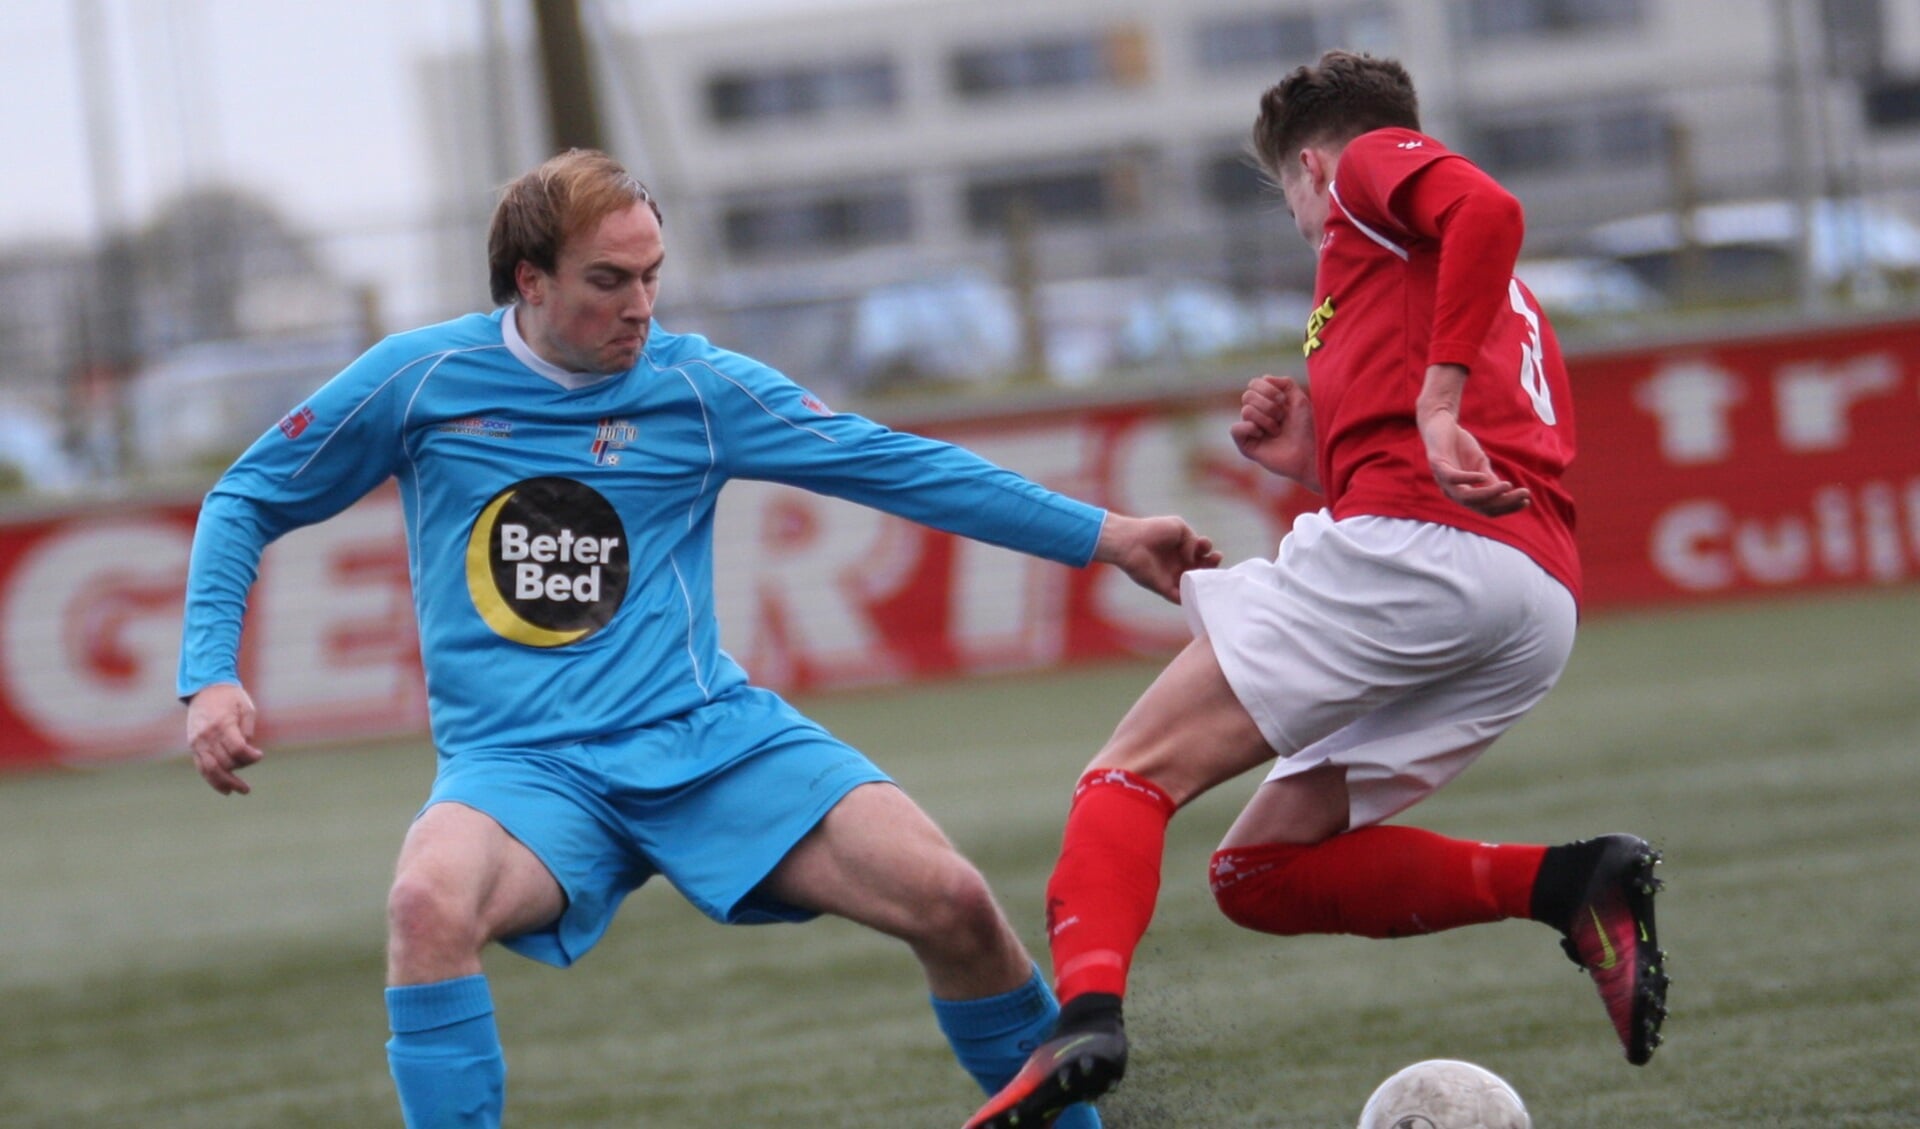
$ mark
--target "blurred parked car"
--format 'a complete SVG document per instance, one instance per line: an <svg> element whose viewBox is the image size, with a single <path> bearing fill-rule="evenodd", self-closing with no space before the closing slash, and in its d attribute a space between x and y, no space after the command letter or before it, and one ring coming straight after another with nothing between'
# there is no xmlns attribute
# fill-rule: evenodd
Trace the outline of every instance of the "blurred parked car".
<svg viewBox="0 0 1920 1129"><path fill-rule="evenodd" d="M1694 277L1688 278L1687 254L1680 217L1672 213L1651 213L1598 225L1587 236L1592 251L1627 265L1648 284L1667 296L1744 297L1790 293L1802 211L1792 200L1768 199L1707 205L1692 214ZM1912 279L1920 269L1920 225L1894 209L1858 200L1821 199L1811 205L1810 269L1819 285L1882 286L1889 278Z"/></svg>
<svg viewBox="0 0 1920 1129"><path fill-rule="evenodd" d="M185 346L150 361L136 373L131 385L132 441L141 466L156 470L225 462L235 456L357 356L363 346L355 334L339 333L316 337L206 342Z"/></svg>
<svg viewBox="0 0 1920 1129"><path fill-rule="evenodd" d="M1297 336L1306 320L1307 296L1281 292L1242 297L1221 285L1195 280L1164 281L1147 278L1088 278L1047 282L1037 289L1036 302L1047 375L1057 384L1088 385L1113 371L1215 356ZM873 289L856 300L849 346L857 381L866 388L918 381L973 381L1001 379L1022 366L1019 310L1016 297L1006 286L984 274L958 274Z"/></svg>
<svg viewBox="0 0 1920 1129"><path fill-rule="evenodd" d="M64 492L77 488L83 480L79 468L62 443L60 425L51 415L24 404L0 401L0 493L11 483L29 491Z"/></svg>
<svg viewBox="0 0 1920 1129"><path fill-rule="evenodd" d="M1662 295L1625 264L1607 257L1559 257L1521 260L1514 271L1551 317L1597 318L1634 313L1657 308Z"/></svg>

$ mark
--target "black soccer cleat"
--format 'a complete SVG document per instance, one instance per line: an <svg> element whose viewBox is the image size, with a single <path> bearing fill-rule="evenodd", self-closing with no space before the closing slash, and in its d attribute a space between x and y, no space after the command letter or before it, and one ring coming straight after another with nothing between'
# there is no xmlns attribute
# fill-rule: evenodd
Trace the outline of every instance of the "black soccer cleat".
<svg viewBox="0 0 1920 1129"><path fill-rule="evenodd" d="M1569 851L1590 858L1590 866L1561 927L1563 950L1593 979L1630 1064L1645 1065L1661 1042L1660 1028L1668 1013L1666 957L1658 945L1653 898L1664 884L1652 874L1661 857L1646 841L1632 835L1616 834L1569 845Z"/></svg>
<svg viewBox="0 0 1920 1129"><path fill-rule="evenodd" d="M1109 1031L1064 1032L1042 1044L1032 1053L1017 1075L966 1122L963 1129L1048 1129L1067 1108L1078 1103L1091 1101L1113 1089L1125 1075L1128 1047L1123 1028Z"/></svg>

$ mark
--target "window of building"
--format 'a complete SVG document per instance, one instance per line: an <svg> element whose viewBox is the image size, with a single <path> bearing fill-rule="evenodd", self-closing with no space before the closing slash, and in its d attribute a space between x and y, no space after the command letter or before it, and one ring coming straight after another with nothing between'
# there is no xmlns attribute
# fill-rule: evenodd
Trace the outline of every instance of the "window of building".
<svg viewBox="0 0 1920 1129"><path fill-rule="evenodd" d="M1204 20L1196 26L1196 52L1200 65L1205 69L1289 66L1311 61L1327 50L1337 48L1382 52L1393 49L1393 17L1391 9L1379 3L1352 4L1339 11L1251 12Z"/></svg>
<svg viewBox="0 0 1920 1129"><path fill-rule="evenodd" d="M1573 168L1579 164L1574 136L1565 123L1547 120L1534 120L1485 125L1474 131L1473 155L1484 167L1497 174Z"/></svg>
<svg viewBox="0 0 1920 1129"><path fill-rule="evenodd" d="M1115 156L984 172L969 178L963 194L967 222L978 233L1005 229L1015 208L1024 207L1031 221L1038 223L1099 222L1131 214L1140 208L1143 171L1135 158Z"/></svg>
<svg viewBox="0 0 1920 1129"><path fill-rule="evenodd" d="M1862 91L1866 121L1874 128L1880 130L1900 130L1920 128L1920 76L1885 77L1868 84Z"/></svg>
<svg viewBox="0 0 1920 1129"><path fill-rule="evenodd" d="M1024 92L1118 85L1142 85L1150 79L1150 54L1146 35L1140 27L1125 25L1086 33L962 48L949 57L952 88L965 98L986 98Z"/></svg>
<svg viewBox="0 0 1920 1129"><path fill-rule="evenodd" d="M1316 28L1316 16L1312 13L1265 13L1228 17L1204 22L1197 29L1199 62L1206 67L1269 66L1278 62L1311 59L1319 53L1321 40Z"/></svg>
<svg viewBox="0 0 1920 1129"><path fill-rule="evenodd" d="M1462 150L1495 175L1572 172L1604 166L1631 167L1655 164L1665 160L1665 144L1669 123L1664 111L1648 103L1628 102L1597 106L1589 104L1483 116L1470 128L1470 145Z"/></svg>
<svg viewBox="0 0 1920 1129"><path fill-rule="evenodd" d="M1025 206L1033 220L1096 220L1108 213L1106 182L1099 170L1079 170L981 180L969 185L966 190L966 212L969 224L976 230L1000 230L1008 226L1015 207Z"/></svg>
<svg viewBox="0 0 1920 1129"><path fill-rule="evenodd" d="M955 90L970 97L1028 90L1092 85L1104 81L1103 62L1098 37L1087 36L1078 38L967 49L955 54L951 63Z"/></svg>
<svg viewBox="0 0 1920 1129"><path fill-rule="evenodd" d="M719 124L736 124L764 120L817 116L849 110L890 108L900 99L895 66L885 59L868 59L816 66L719 74L709 79L707 86L708 115Z"/></svg>
<svg viewBox="0 0 1920 1129"><path fill-rule="evenodd" d="M725 208L721 222L727 251L738 257L797 252L817 253L849 250L876 244L904 241L911 236L911 207L905 183L894 182L853 189L737 199Z"/></svg>
<svg viewBox="0 0 1920 1129"><path fill-rule="evenodd" d="M1646 107L1629 106L1603 111L1593 120L1591 152L1599 160L1629 164L1643 164L1664 159L1669 123L1664 115Z"/></svg>
<svg viewBox="0 0 1920 1129"><path fill-rule="evenodd" d="M1223 209L1240 209L1275 204L1281 199L1277 190L1257 167L1252 158L1238 148L1222 151L1207 159L1202 170L1202 189L1209 200Z"/></svg>
<svg viewBox="0 0 1920 1129"><path fill-rule="evenodd" d="M1643 26L1647 17L1647 0L1469 0L1466 10L1468 29L1476 37L1496 38L1615 29L1629 29Z"/></svg>

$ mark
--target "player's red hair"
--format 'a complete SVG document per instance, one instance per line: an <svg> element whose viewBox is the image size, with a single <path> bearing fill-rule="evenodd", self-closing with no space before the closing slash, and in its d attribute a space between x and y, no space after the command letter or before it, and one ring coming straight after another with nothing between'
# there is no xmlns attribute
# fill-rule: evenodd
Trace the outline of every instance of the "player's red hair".
<svg viewBox="0 0 1920 1129"><path fill-rule="evenodd" d="M522 260L545 272L552 273L564 243L581 233L593 231L605 217L638 203L646 203L658 220L663 216L647 187L610 156L600 151L576 148L551 158L505 186L492 218L488 239L489 280L492 300L503 305L518 298L516 271Z"/></svg>

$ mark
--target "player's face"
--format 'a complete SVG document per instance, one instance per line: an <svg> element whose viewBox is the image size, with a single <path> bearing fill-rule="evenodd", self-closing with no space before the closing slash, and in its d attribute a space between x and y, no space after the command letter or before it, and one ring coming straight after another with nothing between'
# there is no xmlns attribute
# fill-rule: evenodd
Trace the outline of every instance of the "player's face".
<svg viewBox="0 0 1920 1129"><path fill-rule="evenodd" d="M1301 164L1293 164L1282 170L1279 183L1289 211L1301 236L1316 250L1320 244L1328 212L1328 198L1324 183L1311 169Z"/></svg>
<svg viewBox="0 0 1920 1129"><path fill-rule="evenodd" d="M648 204L637 203L607 216L594 230L572 238L560 249L552 274L521 263L522 333L540 356L570 371L610 374L632 369L647 339L665 251L659 223Z"/></svg>

